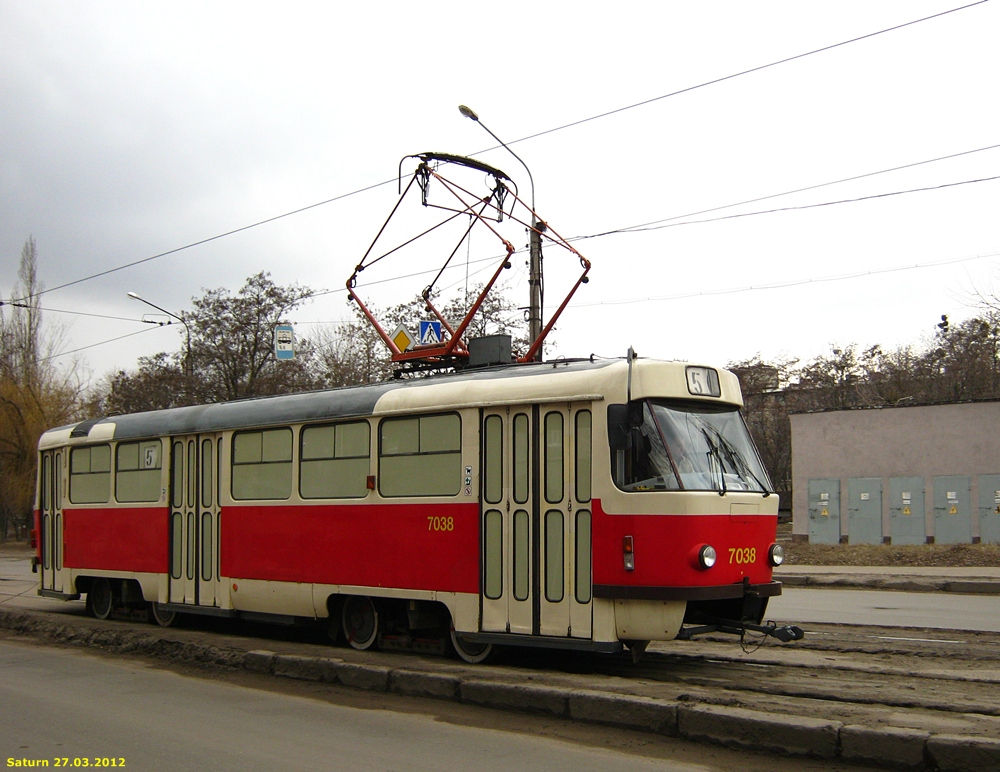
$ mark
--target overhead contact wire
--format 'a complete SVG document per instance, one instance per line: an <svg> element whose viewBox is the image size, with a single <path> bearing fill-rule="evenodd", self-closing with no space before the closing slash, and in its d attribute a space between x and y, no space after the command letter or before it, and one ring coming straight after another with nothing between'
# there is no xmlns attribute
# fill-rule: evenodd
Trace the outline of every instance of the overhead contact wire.
<svg viewBox="0 0 1000 772"><path fill-rule="evenodd" d="M810 56L911 26L983 4L990 0L976 0L978 1L860 36L701 83L635 103L513 140L507 144L512 145L650 104L669 98L801 59ZM398 178L393 178L240 227L135 261L49 288L36 294L40 295L63 289L208 243L300 213L396 182ZM498 145L472 154L476 155L498 149L502 146Z"/></svg>

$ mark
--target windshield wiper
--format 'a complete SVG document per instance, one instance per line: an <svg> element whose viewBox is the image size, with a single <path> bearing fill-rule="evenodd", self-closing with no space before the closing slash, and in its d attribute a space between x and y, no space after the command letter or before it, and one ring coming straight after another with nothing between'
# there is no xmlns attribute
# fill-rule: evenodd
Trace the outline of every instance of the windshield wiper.
<svg viewBox="0 0 1000 772"><path fill-rule="evenodd" d="M727 438L720 435L718 437L719 443L725 451L727 456L736 470L742 474L751 477L758 485L762 491L764 497L768 497L771 493L766 485L758 478L742 455L731 443Z"/></svg>
<svg viewBox="0 0 1000 772"><path fill-rule="evenodd" d="M718 446L710 436L706 428L702 427L700 430L709 448L707 455L709 456L709 466L711 469L713 458L719 471L719 478L721 486L719 493L720 496L727 494L727 488L725 478L725 473L720 451Z"/></svg>

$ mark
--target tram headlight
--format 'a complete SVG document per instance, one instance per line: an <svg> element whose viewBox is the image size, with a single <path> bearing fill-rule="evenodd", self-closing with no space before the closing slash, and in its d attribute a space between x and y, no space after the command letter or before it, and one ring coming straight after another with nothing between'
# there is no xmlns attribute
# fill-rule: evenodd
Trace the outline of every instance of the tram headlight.
<svg viewBox="0 0 1000 772"><path fill-rule="evenodd" d="M716 550L711 545L705 544L700 547L698 551L698 561L701 568L706 570L711 568L715 565L717 558Z"/></svg>
<svg viewBox="0 0 1000 772"><path fill-rule="evenodd" d="M624 566L626 571L633 571L635 566L634 563L634 551L633 538L630 534L623 538L623 546Z"/></svg>
<svg viewBox="0 0 1000 772"><path fill-rule="evenodd" d="M779 544L775 543L770 546L768 554L769 564L774 567L780 566L784 561L784 548Z"/></svg>

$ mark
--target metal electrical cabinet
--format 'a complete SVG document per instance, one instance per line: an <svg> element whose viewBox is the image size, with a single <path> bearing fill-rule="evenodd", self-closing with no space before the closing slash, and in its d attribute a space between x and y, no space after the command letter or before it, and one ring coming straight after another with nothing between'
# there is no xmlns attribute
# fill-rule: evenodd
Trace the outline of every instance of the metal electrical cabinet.
<svg viewBox="0 0 1000 772"><path fill-rule="evenodd" d="M971 490L971 480L969 476L937 476L933 478L934 500L934 542L940 544L949 544L970 543L972 539L970 494Z"/></svg>
<svg viewBox="0 0 1000 772"><path fill-rule="evenodd" d="M917 545L926 543L926 532L924 486L924 480L920 477L894 477L889 480L890 489L889 499L890 536L892 545Z"/></svg>
<svg viewBox="0 0 1000 772"><path fill-rule="evenodd" d="M850 478L848 482L848 510L849 518L848 543L853 544L881 544L883 540L882 517L882 478Z"/></svg>
<svg viewBox="0 0 1000 772"><path fill-rule="evenodd" d="M808 483L809 505L809 542L821 544L838 544L840 540L840 479L810 479Z"/></svg>
<svg viewBox="0 0 1000 772"><path fill-rule="evenodd" d="M980 538L982 543L1000 543L1000 475L992 474L978 477Z"/></svg>

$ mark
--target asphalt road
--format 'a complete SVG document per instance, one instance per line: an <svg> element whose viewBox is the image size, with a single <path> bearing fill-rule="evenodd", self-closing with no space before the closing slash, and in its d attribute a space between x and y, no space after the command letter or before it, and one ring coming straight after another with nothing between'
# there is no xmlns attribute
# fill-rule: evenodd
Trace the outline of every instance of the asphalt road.
<svg viewBox="0 0 1000 772"><path fill-rule="evenodd" d="M206 770L244 772L283 770L425 771L458 770L614 772L718 772L738 768L747 772L846 769L840 763L766 757L590 726L563 728L563 734L576 732L574 742L559 736L559 719L519 716L425 701L421 710L397 696L362 695L380 701L361 708L330 702L351 695L350 690L329 690L324 700L181 675L134 661L93 656L79 651L3 642L0 650L0 761L10 767L20 762L47 760L52 767L61 759L66 766L124 766L132 770Z"/></svg>

